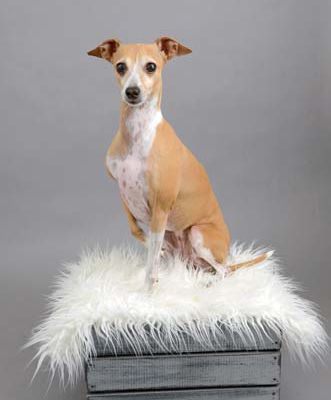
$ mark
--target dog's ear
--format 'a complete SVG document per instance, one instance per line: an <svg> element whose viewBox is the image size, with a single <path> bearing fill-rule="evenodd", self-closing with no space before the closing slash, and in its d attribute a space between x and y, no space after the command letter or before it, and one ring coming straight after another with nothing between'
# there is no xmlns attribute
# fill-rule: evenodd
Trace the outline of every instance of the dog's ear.
<svg viewBox="0 0 331 400"><path fill-rule="evenodd" d="M169 60L176 56L180 56L188 54L192 52L193 51L189 48L183 45L174 39L167 37L163 36L163 37L158 38L155 42L159 49L165 59L165 60Z"/></svg>
<svg viewBox="0 0 331 400"><path fill-rule="evenodd" d="M94 49L87 52L88 55L93 56L100 58L104 58L106 60L111 62L114 54L117 50L120 45L120 41L117 39L110 39L105 41L98 46Z"/></svg>

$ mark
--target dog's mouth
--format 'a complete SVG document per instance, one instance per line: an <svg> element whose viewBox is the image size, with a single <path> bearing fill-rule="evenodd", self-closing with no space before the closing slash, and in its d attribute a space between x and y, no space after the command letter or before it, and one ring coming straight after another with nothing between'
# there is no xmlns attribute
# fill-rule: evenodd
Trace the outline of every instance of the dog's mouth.
<svg viewBox="0 0 331 400"><path fill-rule="evenodd" d="M125 95L124 100L129 106L136 107L142 105L144 103L144 99L140 98L134 99L128 99Z"/></svg>
<svg viewBox="0 0 331 400"><path fill-rule="evenodd" d="M144 102L140 99L127 99L126 97L125 101L128 102L126 103L133 106L137 106L143 103Z"/></svg>

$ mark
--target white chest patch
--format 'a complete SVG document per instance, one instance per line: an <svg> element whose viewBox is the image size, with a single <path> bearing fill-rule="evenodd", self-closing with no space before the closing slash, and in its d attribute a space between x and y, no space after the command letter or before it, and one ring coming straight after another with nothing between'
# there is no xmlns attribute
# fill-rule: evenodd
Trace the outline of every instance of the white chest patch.
<svg viewBox="0 0 331 400"><path fill-rule="evenodd" d="M130 143L127 154L123 158L119 157L107 157L107 167L118 182L122 198L136 219L141 222L148 224L150 217L150 212L148 206L148 187L146 177L147 160L156 132L157 127L162 119L162 113L153 105L148 105L142 108L133 109L128 117L126 121L126 128Z"/></svg>

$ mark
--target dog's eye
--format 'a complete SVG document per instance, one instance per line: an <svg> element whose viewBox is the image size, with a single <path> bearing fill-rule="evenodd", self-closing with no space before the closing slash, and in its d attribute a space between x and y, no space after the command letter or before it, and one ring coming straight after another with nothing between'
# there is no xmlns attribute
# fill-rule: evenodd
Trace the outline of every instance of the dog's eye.
<svg viewBox="0 0 331 400"><path fill-rule="evenodd" d="M157 68L156 64L152 62L148 62L145 67L145 68L148 73L152 73L155 72L156 68Z"/></svg>
<svg viewBox="0 0 331 400"><path fill-rule="evenodd" d="M116 71L117 71L119 75L124 75L127 70L127 67L125 63L121 62L116 65Z"/></svg>

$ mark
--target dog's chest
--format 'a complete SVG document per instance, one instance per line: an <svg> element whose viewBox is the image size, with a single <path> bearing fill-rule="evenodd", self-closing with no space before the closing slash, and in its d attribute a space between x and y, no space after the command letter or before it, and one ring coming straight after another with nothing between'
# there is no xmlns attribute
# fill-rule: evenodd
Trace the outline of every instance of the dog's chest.
<svg viewBox="0 0 331 400"><path fill-rule="evenodd" d="M109 168L112 174L117 180L122 198L129 209L136 219L147 224L149 214L147 198L148 194L148 190L146 177L147 161L146 157L141 157L136 148L132 153L129 153L124 159L109 159Z"/></svg>
<svg viewBox="0 0 331 400"><path fill-rule="evenodd" d="M150 212L148 204L148 183L146 177L148 157L155 137L157 125L160 120L159 115L149 115L145 113L139 113L138 115L134 115L126 121L127 134L129 135L130 142L127 153L124 157L115 156L107 158L107 166L113 176L117 180L121 194L123 200L136 219L147 224L150 218Z"/></svg>

